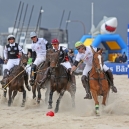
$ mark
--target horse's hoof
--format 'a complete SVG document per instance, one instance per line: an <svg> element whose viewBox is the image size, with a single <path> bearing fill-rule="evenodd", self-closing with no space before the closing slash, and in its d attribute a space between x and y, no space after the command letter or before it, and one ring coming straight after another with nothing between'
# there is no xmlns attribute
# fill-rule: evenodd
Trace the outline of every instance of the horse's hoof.
<svg viewBox="0 0 129 129"><path fill-rule="evenodd" d="M96 116L100 116L99 110L97 110L95 111L96 115Z"/></svg>
<svg viewBox="0 0 129 129"><path fill-rule="evenodd" d="M25 105L25 103L23 103L22 102L21 107L24 107Z"/></svg>
<svg viewBox="0 0 129 129"><path fill-rule="evenodd" d="M8 107L12 106L11 105L11 103L8 103Z"/></svg>
<svg viewBox="0 0 129 129"><path fill-rule="evenodd" d="M40 100L37 100L37 104L40 104Z"/></svg>
<svg viewBox="0 0 129 129"><path fill-rule="evenodd" d="M52 105L51 107L49 104L48 109L52 109Z"/></svg>
<svg viewBox="0 0 129 129"><path fill-rule="evenodd" d="M54 111L56 114L58 111L58 109L56 107Z"/></svg>

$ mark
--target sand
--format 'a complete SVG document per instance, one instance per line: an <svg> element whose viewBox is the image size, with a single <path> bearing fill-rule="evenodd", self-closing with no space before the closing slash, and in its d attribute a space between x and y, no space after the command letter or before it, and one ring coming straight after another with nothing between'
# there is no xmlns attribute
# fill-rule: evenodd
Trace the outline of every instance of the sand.
<svg viewBox="0 0 129 129"><path fill-rule="evenodd" d="M85 95L85 91L80 80L81 80L81 76L76 76L77 84L76 99L75 97L76 107L75 109L72 108L71 103L71 98L69 93L65 91L65 93L60 104L60 109L58 113L56 113L54 117L46 116L47 111L54 111L55 106L57 97L58 97L58 95L55 91L53 98L53 109L51 110L46 108L49 106L45 104L44 100L44 96L45 90L42 90L42 99L40 105L36 105L35 100L32 100L32 92L27 91L27 99L25 107L21 107L22 98L22 94L20 93L19 92L10 108L9 106L8 108L8 102L7 104L8 97L6 100L3 96L3 92L4 91L0 90L0 129L129 129L129 80L126 75L114 75L114 81L116 86L118 90L118 93L114 93L110 92L106 107L102 107L101 105L102 97L99 97L100 107L100 116L96 116L94 110L94 100L84 100L83 98Z"/></svg>

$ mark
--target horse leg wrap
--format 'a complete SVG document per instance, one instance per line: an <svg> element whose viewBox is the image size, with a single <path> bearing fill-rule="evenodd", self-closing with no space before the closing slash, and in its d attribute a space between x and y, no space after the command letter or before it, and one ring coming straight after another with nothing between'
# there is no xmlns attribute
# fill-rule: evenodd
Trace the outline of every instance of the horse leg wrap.
<svg viewBox="0 0 129 129"><path fill-rule="evenodd" d="M113 75L110 69L106 71L107 79L108 77L108 82L113 92L117 93L117 89L114 85L113 79Z"/></svg>
<svg viewBox="0 0 129 129"><path fill-rule="evenodd" d="M88 79L84 74L81 78L82 83L84 88L85 88L87 95L86 93L86 97L83 98L85 99L92 99L92 97L90 91L89 82L88 84Z"/></svg>

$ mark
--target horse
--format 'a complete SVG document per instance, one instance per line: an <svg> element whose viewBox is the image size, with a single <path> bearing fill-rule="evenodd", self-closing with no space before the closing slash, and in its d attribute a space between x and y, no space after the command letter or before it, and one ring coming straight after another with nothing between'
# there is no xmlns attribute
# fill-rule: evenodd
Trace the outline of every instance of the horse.
<svg viewBox="0 0 129 129"><path fill-rule="evenodd" d="M45 102L47 105L48 100L48 97L50 89L50 78L47 78L43 84L43 80L44 74L45 76L47 71L45 70L49 70L49 66L50 64L49 59L49 55L52 50L53 49L48 49L46 55L46 61L42 62L37 68L36 73L36 77L34 85L32 87L33 99L37 98L36 97L36 88L38 93L37 99L37 103L39 104L41 99L41 90L40 92L41 88L44 89L46 88L47 89L45 93Z"/></svg>
<svg viewBox="0 0 129 129"><path fill-rule="evenodd" d="M76 85L73 87L71 84L68 73L66 69L63 65L61 65L59 61L60 51L55 51L57 52L52 52L50 55L50 86L49 101L48 109L52 109L52 102L53 94L56 90L57 93L59 93L59 98L57 100L55 110L54 110L56 114L59 110L59 106L61 99L63 96L66 90L70 93L72 100L72 107L75 107L75 99Z"/></svg>
<svg viewBox="0 0 129 129"><path fill-rule="evenodd" d="M21 58L20 56L20 61L19 65L15 65L10 71L10 73L8 79L8 83L6 85L2 85L2 87L4 90L4 97L6 97L7 89L6 91L7 86L9 88L8 92L9 92L8 96L9 94L8 106L11 106L11 102L12 103L14 99L17 94L18 90L19 92L23 92L23 98L21 106L23 107L25 105L26 97L26 91L24 87L24 82L26 83L27 80L28 82L28 78L25 77L25 72L26 72L24 67L27 65L28 57L26 54L22 54ZM13 96L12 94L13 91Z"/></svg>
<svg viewBox="0 0 129 129"><path fill-rule="evenodd" d="M100 53L93 51L95 50L91 47L93 53L92 68L90 72L89 73L89 78L88 76L89 80L90 90L92 94L93 98L95 102L95 111L96 115L99 115L99 107L98 96L103 96L102 105L106 105L106 100L109 93L110 89L108 82L108 79L105 73L104 73L102 65L103 65L102 57Z"/></svg>

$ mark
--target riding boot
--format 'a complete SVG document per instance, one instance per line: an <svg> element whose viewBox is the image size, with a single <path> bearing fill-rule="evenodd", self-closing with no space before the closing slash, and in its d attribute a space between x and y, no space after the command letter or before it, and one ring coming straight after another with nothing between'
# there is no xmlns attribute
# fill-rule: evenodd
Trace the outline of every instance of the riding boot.
<svg viewBox="0 0 129 129"><path fill-rule="evenodd" d="M31 88L28 83L28 74L25 70L24 77L25 85L29 92L30 90L31 92Z"/></svg>
<svg viewBox="0 0 129 129"><path fill-rule="evenodd" d="M73 87L76 87L76 81L74 73L70 74L71 70L71 69L72 68L68 69L69 77L70 75L70 80L72 84Z"/></svg>
<svg viewBox="0 0 129 129"><path fill-rule="evenodd" d="M5 69L4 72L3 79L1 81L1 85L4 87L6 84L7 86L9 74L9 70L7 69Z"/></svg>
<svg viewBox="0 0 129 129"><path fill-rule="evenodd" d="M29 82L31 86L33 86L35 82L36 76L36 72L35 74L36 69L36 65L34 63L31 67L31 68L30 81Z"/></svg>
<svg viewBox="0 0 129 129"><path fill-rule="evenodd" d="M117 93L117 89L114 85L113 79L113 75L110 69L106 71L107 79L108 77L108 82L110 86L110 88L111 88L113 92Z"/></svg>
<svg viewBox="0 0 129 129"><path fill-rule="evenodd" d="M86 97L85 95L84 99L92 99L91 92L90 94L90 89L88 81L88 79L84 74L81 78L82 83L84 88L85 88L86 92Z"/></svg>

